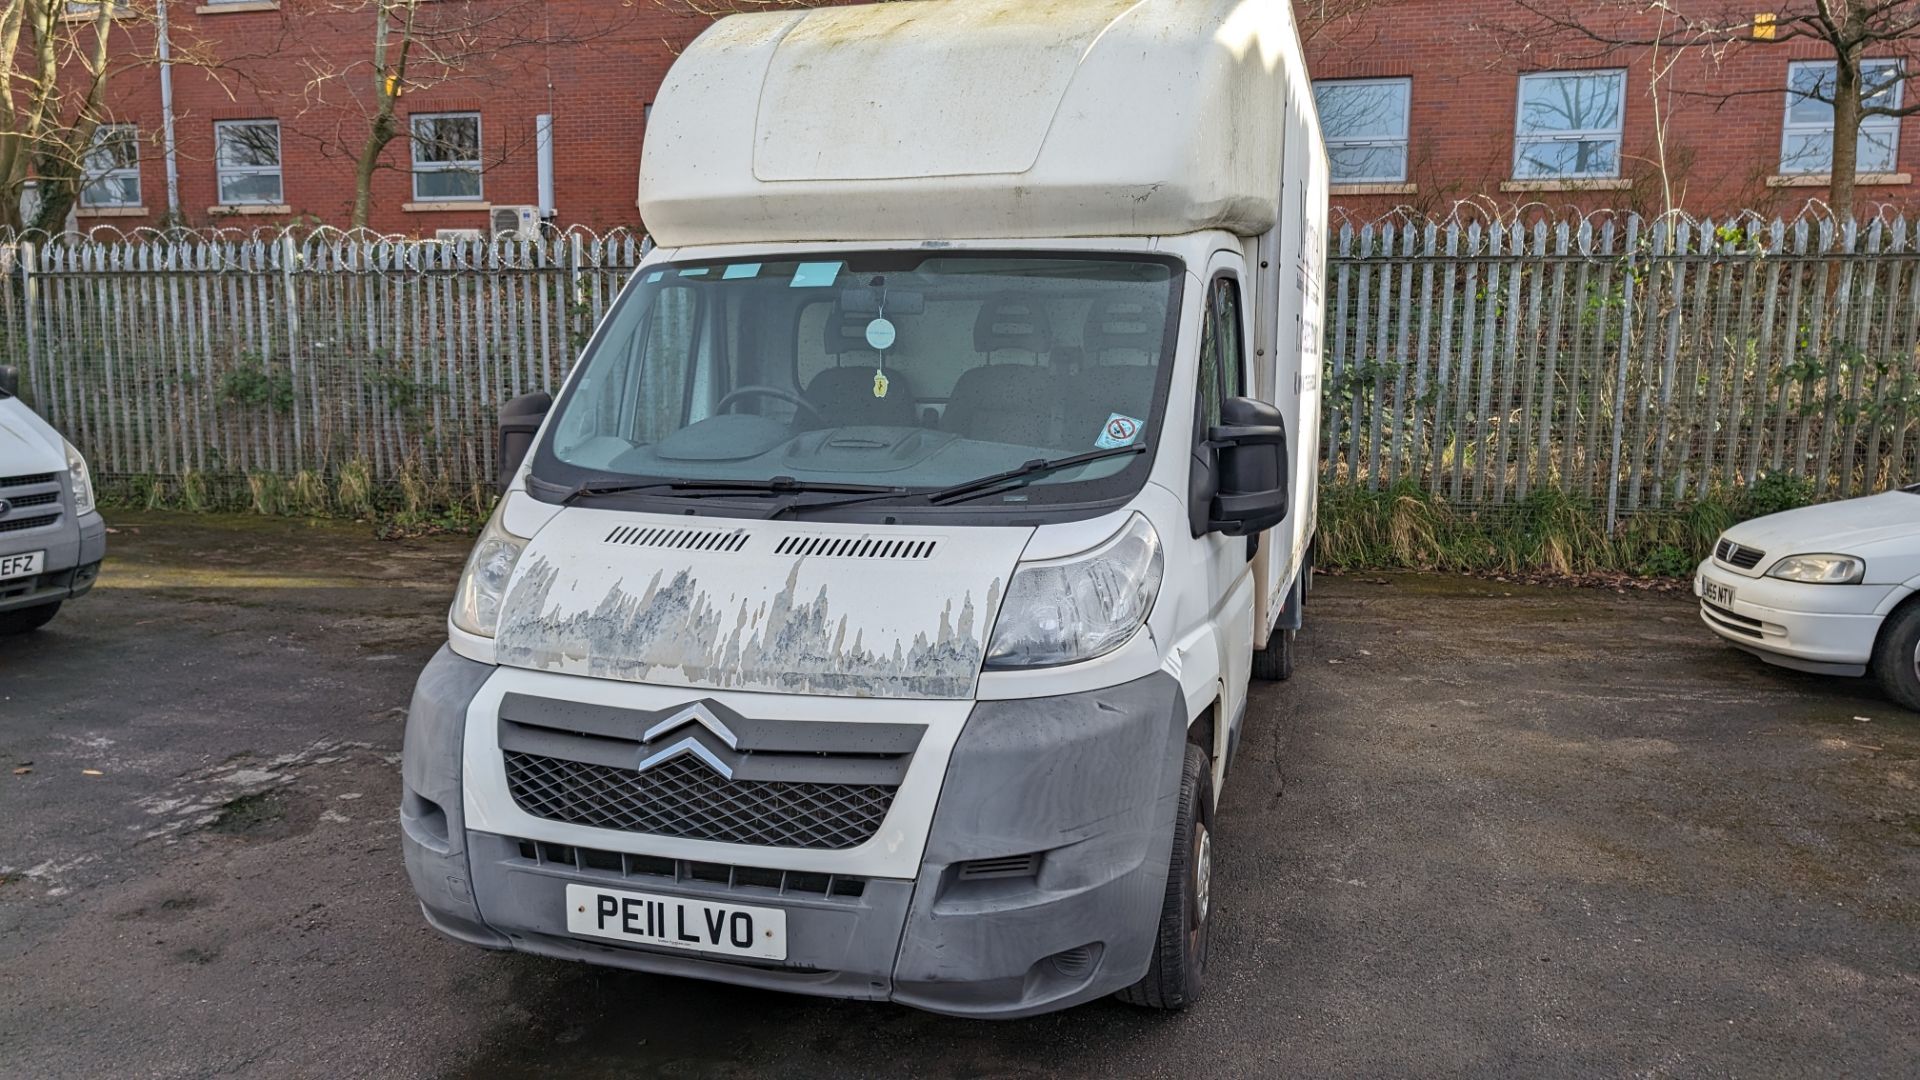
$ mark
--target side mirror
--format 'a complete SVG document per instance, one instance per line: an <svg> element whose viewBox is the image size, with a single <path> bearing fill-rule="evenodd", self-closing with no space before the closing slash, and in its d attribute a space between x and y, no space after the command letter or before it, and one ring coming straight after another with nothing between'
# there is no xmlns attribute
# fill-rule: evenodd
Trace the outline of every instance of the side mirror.
<svg viewBox="0 0 1920 1080"><path fill-rule="evenodd" d="M19 375L18 368L13 365L0 365L0 392L10 396L19 396Z"/></svg>
<svg viewBox="0 0 1920 1080"><path fill-rule="evenodd" d="M498 423L498 452L496 482L497 490L504 494L532 447L534 438L552 406L552 396L543 390L514 397L501 408Z"/></svg>
<svg viewBox="0 0 1920 1080"><path fill-rule="evenodd" d="M1209 430L1209 441L1217 451L1217 476L1208 523L1208 530L1234 536L1252 536L1282 523L1289 511L1290 458L1282 414L1276 406L1254 398L1231 398L1222 405L1222 425Z"/></svg>

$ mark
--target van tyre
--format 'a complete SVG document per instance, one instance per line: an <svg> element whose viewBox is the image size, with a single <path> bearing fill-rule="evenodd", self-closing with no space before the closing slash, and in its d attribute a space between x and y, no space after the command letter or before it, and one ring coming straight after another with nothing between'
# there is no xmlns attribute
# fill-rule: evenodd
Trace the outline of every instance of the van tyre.
<svg viewBox="0 0 1920 1080"><path fill-rule="evenodd" d="M1272 633L1266 648L1254 651L1252 658L1252 676L1264 681L1288 681L1294 670L1295 630L1276 628Z"/></svg>
<svg viewBox="0 0 1920 1080"><path fill-rule="evenodd" d="M1131 1004L1158 1009L1181 1010L1195 1002L1203 992L1211 929L1211 835L1213 794L1211 762L1203 748L1188 742L1185 749L1167 888L1150 966L1145 977L1116 996Z"/></svg>
<svg viewBox="0 0 1920 1080"><path fill-rule="evenodd" d="M61 602L55 602L0 613L0 635L24 634L37 629L52 619L61 607Z"/></svg>
<svg viewBox="0 0 1920 1080"><path fill-rule="evenodd" d="M1876 643L1872 660L1872 671L1887 697L1906 709L1920 712L1920 604L1911 604L1893 613L1885 623Z"/></svg>

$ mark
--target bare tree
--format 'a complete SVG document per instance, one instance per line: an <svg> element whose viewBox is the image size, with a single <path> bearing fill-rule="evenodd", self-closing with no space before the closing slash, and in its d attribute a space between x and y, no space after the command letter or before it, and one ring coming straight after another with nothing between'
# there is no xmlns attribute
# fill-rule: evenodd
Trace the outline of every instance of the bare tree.
<svg viewBox="0 0 1920 1080"><path fill-rule="evenodd" d="M1402 0L1294 0L1297 27L1304 46L1310 50L1326 51L1331 49L1360 47L1364 43L1354 41L1354 34L1365 31L1371 36L1373 28L1368 18L1375 10L1402 2Z"/></svg>
<svg viewBox="0 0 1920 1080"><path fill-rule="evenodd" d="M1815 114L1811 132L1795 149L1789 144L1787 166L1796 154L1808 173L1825 163L1831 186L1830 206L1837 217L1854 216L1863 130L1875 118L1896 119L1920 113L1920 101L1911 101L1902 89L1920 73L1920 3L1915 0L1771 0L1772 13L1755 14L1753 0L1512 0L1514 15L1475 29L1491 32L1516 53L1569 49L1591 58L1649 52L1656 72L1665 80L1680 57L1697 57L1716 64L1735 50L1817 42L1833 68L1799 68L1783 83L1719 94L1693 88L1674 92L1721 99L1747 94L1792 95L1794 106ZM1831 113L1830 145L1824 120Z"/></svg>
<svg viewBox="0 0 1920 1080"><path fill-rule="evenodd" d="M105 95L115 70L146 61L125 23L140 16L122 3L118 9L104 2L85 7L62 0L6 0L0 15L0 223L13 228L58 229L77 199L96 132L105 115ZM38 205L30 220L23 220L23 196L31 183L38 190Z"/></svg>

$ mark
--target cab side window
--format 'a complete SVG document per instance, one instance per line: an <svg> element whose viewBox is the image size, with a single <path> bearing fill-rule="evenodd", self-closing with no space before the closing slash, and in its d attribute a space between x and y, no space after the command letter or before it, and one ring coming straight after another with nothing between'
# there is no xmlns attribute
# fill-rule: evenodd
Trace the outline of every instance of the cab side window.
<svg viewBox="0 0 1920 1080"><path fill-rule="evenodd" d="M1237 282L1227 277L1219 277L1209 291L1207 309L1203 320L1200 353L1200 383L1198 397L1198 440L1204 441L1210 428L1221 424L1222 403L1228 398L1244 394L1244 337Z"/></svg>

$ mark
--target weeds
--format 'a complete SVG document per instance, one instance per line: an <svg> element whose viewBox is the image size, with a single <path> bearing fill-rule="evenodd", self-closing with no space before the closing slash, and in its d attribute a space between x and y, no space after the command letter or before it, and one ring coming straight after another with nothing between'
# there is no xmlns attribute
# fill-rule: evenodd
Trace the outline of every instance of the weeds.
<svg viewBox="0 0 1920 1080"><path fill-rule="evenodd" d="M141 509L198 512L241 512L268 516L341 517L372 522L383 536L474 530L493 510L494 494L488 485L461 486L428 472L416 462L407 463L392 482L375 481L369 462L354 458L331 473L315 469L300 470L288 478L269 472L214 476L191 470L176 477L135 476L100 479L100 497L103 504Z"/></svg>
<svg viewBox="0 0 1920 1080"><path fill-rule="evenodd" d="M1736 521L1809 503L1812 488L1799 478L1767 477L1739 493L1718 493L1672 512L1635 515L1608 532L1603 511L1585 500L1554 489L1537 489L1518 502L1504 507L1460 508L1411 483L1377 490L1346 483L1328 484L1321 489L1318 559L1334 569L1401 569L1483 573L1622 574L1643 577L1685 577L1710 551L1718 536Z"/></svg>
<svg viewBox="0 0 1920 1080"><path fill-rule="evenodd" d="M256 513L269 516L284 515L289 510L285 483L279 475L271 473L251 473L247 478L251 509Z"/></svg>

